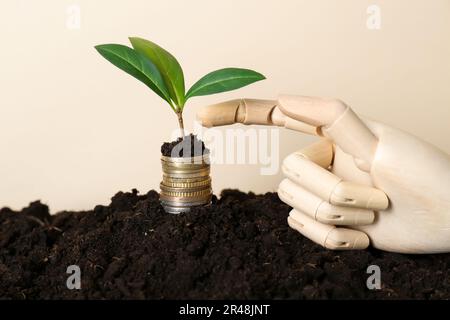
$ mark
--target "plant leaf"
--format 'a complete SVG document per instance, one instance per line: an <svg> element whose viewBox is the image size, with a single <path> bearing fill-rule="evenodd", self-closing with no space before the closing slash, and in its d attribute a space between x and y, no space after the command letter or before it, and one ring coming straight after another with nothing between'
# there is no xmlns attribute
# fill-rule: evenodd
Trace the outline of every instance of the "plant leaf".
<svg viewBox="0 0 450 320"><path fill-rule="evenodd" d="M159 71L155 65L145 57L134 50L126 46L118 44L104 44L95 46L96 50L106 59L114 65L144 83L157 94L162 98L171 104L169 92Z"/></svg>
<svg viewBox="0 0 450 320"><path fill-rule="evenodd" d="M186 95L186 100L191 97L207 95L229 91L240 88L255 82L266 78L261 74L252 70L237 68L225 68L223 69L217 70L207 74L195 83L189 90Z"/></svg>
<svg viewBox="0 0 450 320"><path fill-rule="evenodd" d="M136 37L130 37L129 39L134 49L142 54L152 61L160 71L170 95L172 99L178 107L182 108L185 101L185 88L183 71L180 65L174 56L164 49L151 41Z"/></svg>

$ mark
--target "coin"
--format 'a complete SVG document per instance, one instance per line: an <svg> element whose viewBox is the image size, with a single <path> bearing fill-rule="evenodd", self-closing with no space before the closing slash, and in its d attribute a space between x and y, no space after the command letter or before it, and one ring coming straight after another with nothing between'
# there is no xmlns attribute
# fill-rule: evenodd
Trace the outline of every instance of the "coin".
<svg viewBox="0 0 450 320"><path fill-rule="evenodd" d="M207 176L205 180L205 178L186 178L188 179L178 178L180 179L169 177L171 176L163 176L162 186L163 185L168 187L177 188L183 188L188 189L193 188L210 186L211 184L211 180L209 176Z"/></svg>
<svg viewBox="0 0 450 320"><path fill-rule="evenodd" d="M177 213L189 211L191 207L209 204L211 200L212 193L211 184L209 159L209 155L205 155L201 157L179 158L161 157L163 173L163 178L160 184L161 193L160 200L166 212L173 213Z"/></svg>

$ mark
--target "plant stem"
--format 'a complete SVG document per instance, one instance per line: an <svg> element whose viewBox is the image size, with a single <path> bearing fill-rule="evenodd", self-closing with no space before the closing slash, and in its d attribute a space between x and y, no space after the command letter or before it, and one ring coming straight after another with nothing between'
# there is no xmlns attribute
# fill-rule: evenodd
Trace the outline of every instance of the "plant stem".
<svg viewBox="0 0 450 320"><path fill-rule="evenodd" d="M184 139L185 133L183 119L182 115L182 111L177 111L179 112L176 112L178 118L179 128L181 129L182 139Z"/></svg>

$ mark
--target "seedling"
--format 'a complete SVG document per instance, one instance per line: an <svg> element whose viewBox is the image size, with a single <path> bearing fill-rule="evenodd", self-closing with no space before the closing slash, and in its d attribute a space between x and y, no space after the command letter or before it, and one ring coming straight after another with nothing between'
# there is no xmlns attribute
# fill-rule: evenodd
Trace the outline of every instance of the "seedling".
<svg viewBox="0 0 450 320"><path fill-rule="evenodd" d="M99 45L95 47L100 54L114 65L136 78L145 84L153 91L168 103L177 116L181 136L180 141L192 143L185 136L183 120L183 111L187 100L193 97L213 94L237 89L266 78L261 74L252 70L237 68L226 68L214 71L201 78L185 93L185 87L183 70L175 57L163 48L152 42L141 38L130 37L132 48L119 44L109 44ZM207 205L211 202L212 194L210 172L209 157L208 153L196 157L194 153L183 154L187 158L179 157L170 146L171 152L170 157L166 154L164 146L173 144L163 144L161 160L163 171L163 179L160 185L161 190L160 201L166 211L170 213L188 212L192 207Z"/></svg>
<svg viewBox="0 0 450 320"><path fill-rule="evenodd" d="M229 91L240 88L266 78L261 74L252 70L237 68L226 68L214 71L209 73L200 79L185 93L184 75L181 66L175 57L164 49L151 41L136 37L129 37L132 48L119 44L105 44L96 46L97 51L106 59L116 66L142 82L168 103L177 116L182 138L185 136L183 118L183 113L184 107L188 99L197 96L211 95L217 93Z"/></svg>

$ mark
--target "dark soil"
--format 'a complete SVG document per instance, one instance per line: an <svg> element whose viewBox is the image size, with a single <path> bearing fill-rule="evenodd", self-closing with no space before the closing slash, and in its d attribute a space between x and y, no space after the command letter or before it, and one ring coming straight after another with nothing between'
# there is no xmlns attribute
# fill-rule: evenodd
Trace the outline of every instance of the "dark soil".
<svg viewBox="0 0 450 320"><path fill-rule="evenodd" d="M187 157L200 156L209 153L209 149L206 148L204 142L198 139L196 135L190 134L171 142L165 142L161 147L161 152L163 156L170 157Z"/></svg>
<svg viewBox="0 0 450 320"><path fill-rule="evenodd" d="M450 254L414 256L381 252L373 249L363 251L341 252L328 251L313 243L288 227L286 221L290 208L281 202L273 192L262 195L247 194L231 190L224 191L219 201L214 197L211 207L199 208L188 214L177 215L166 214L160 205L157 192L151 191L143 196L135 190L130 193L117 192L109 206L97 206L89 212L62 212L50 217L47 205L35 202L18 213L4 207L0 212L0 298L26 299L97 299L101 298L116 299L130 298L143 299L200 299L237 298L241 299L364 298L404 298L435 299L450 298ZM66 288L67 266L77 264L82 269L82 290L70 290ZM380 266L382 289L370 290L366 288L367 267L373 264Z"/></svg>

